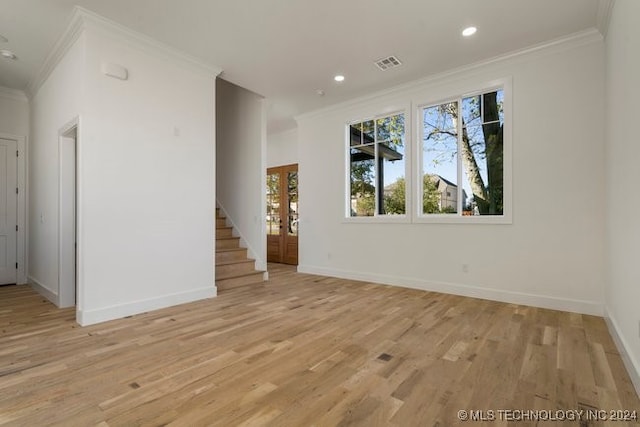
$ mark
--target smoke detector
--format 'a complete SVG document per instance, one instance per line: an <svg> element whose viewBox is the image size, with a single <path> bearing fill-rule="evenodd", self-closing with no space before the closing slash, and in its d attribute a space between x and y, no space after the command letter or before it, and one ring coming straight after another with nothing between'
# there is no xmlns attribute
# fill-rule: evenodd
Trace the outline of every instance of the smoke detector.
<svg viewBox="0 0 640 427"><path fill-rule="evenodd" d="M400 66L402 63L398 58L392 55L375 61L375 65L381 70L383 71Z"/></svg>

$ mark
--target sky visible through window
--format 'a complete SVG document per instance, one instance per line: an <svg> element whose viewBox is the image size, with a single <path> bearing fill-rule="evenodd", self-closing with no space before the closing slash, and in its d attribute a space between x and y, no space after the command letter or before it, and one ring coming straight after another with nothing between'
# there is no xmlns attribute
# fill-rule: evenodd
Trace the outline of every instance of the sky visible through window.
<svg viewBox="0 0 640 427"><path fill-rule="evenodd" d="M389 185L396 182L400 178L405 178L405 163L402 161L389 161L385 162L384 179L384 186L385 188ZM402 140L404 145L395 149L404 156L405 152L404 147L405 138L403 136Z"/></svg>

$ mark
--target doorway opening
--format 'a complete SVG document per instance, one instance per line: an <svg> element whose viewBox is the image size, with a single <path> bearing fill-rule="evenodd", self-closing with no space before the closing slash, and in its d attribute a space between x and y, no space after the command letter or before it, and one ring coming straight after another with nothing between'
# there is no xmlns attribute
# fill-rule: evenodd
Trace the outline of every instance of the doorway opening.
<svg viewBox="0 0 640 427"><path fill-rule="evenodd" d="M267 261L293 265L298 265L298 226L299 222L298 205L298 164L267 168L267 214L266 218L267 224Z"/></svg>
<svg viewBox="0 0 640 427"><path fill-rule="evenodd" d="M77 147L78 131L77 120L61 129L59 141L59 247L58 260L59 264L58 275L58 307L71 307L76 305L77 297L77 246L76 242L77 228Z"/></svg>

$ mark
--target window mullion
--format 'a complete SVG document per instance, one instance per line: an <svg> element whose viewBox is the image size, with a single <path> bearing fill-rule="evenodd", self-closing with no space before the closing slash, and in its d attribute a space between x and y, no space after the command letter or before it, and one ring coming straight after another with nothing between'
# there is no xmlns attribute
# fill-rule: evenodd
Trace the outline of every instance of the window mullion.
<svg viewBox="0 0 640 427"><path fill-rule="evenodd" d="M424 203L423 198L424 191L423 186L423 171L424 167L423 151L424 149L423 144L424 132L422 108L418 108L418 117L416 121L417 131L417 148L414 155L416 159L417 163L414 181L416 184L413 193L415 199L413 208L415 213L416 211L419 218L424 215L423 206Z"/></svg>
<svg viewBox="0 0 640 427"><path fill-rule="evenodd" d="M374 157L374 163L375 177L374 184L375 182L374 203L374 216L379 216L380 209L379 204L380 179L379 172L378 148L377 127L377 121L375 118L373 121L374 127L373 125L374 135L373 141Z"/></svg>
<svg viewBox="0 0 640 427"><path fill-rule="evenodd" d="M462 98L458 98L457 103L457 112L458 116L457 125L457 132L458 138L457 145L458 143L457 168L457 215L462 217L463 199L463 183L462 160L461 152L462 152L463 131L462 120L463 122L462 105Z"/></svg>

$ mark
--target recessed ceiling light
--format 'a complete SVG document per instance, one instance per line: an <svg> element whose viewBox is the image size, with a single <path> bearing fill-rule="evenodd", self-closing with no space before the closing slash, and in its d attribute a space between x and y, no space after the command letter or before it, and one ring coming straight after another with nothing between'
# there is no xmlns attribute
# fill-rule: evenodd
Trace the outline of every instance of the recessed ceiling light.
<svg viewBox="0 0 640 427"><path fill-rule="evenodd" d="M8 59L15 60L17 59L17 56L12 51L3 49L1 50L0 51L0 56L1 56Z"/></svg>
<svg viewBox="0 0 640 427"><path fill-rule="evenodd" d="M462 31L462 35L466 37L468 37L476 33L477 29L476 27L471 26L466 28Z"/></svg>
<svg viewBox="0 0 640 427"><path fill-rule="evenodd" d="M334 78L335 81L338 82L343 82L345 79L346 78L342 75L336 75Z"/></svg>
<svg viewBox="0 0 640 427"><path fill-rule="evenodd" d="M0 35L0 42L4 43L8 42L8 39L2 35Z"/></svg>

